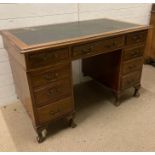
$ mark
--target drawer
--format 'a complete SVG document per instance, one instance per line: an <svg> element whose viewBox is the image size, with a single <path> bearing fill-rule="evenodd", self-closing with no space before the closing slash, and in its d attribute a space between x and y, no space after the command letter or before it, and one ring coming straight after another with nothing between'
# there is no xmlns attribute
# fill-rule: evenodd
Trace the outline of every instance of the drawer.
<svg viewBox="0 0 155 155"><path fill-rule="evenodd" d="M133 86L138 83L140 83L141 71L137 71L132 73L122 77L121 83L121 87L122 91L124 89L126 89Z"/></svg>
<svg viewBox="0 0 155 155"><path fill-rule="evenodd" d="M113 50L116 49L117 49L123 46L125 41L124 36L121 36L117 37L111 38L99 40L94 42L84 44L75 46L72 49L72 56L73 58L82 57L88 56L92 54L100 53Z"/></svg>
<svg viewBox="0 0 155 155"><path fill-rule="evenodd" d="M131 33L127 35L127 45L141 43L141 42L145 42L147 34L147 31L141 31L139 32Z"/></svg>
<svg viewBox="0 0 155 155"><path fill-rule="evenodd" d="M124 36L120 36L118 37L110 38L101 40L97 42L96 42L95 46L97 50L96 51L100 53L100 52L113 51L113 50L118 49L124 46L125 42L125 40Z"/></svg>
<svg viewBox="0 0 155 155"><path fill-rule="evenodd" d="M28 67L31 68L35 68L42 67L50 65L60 63L58 62L62 62L69 59L69 52L67 48L63 48L65 49L49 49L45 50L42 52L38 52L29 54L28 57Z"/></svg>
<svg viewBox="0 0 155 155"><path fill-rule="evenodd" d="M135 59L134 59L130 61L126 62L123 63L122 75L123 74L131 73L132 72L140 69L141 70L143 63L143 57Z"/></svg>
<svg viewBox="0 0 155 155"><path fill-rule="evenodd" d="M43 106L60 99L68 96L71 95L71 80L69 78L65 78L67 79L64 79L54 82L46 87L45 88L41 88L34 91L34 95L36 104L38 107Z"/></svg>
<svg viewBox="0 0 155 155"><path fill-rule="evenodd" d="M94 41L93 43L89 43L80 45L73 47L72 52L71 54L73 58L86 56L92 54L95 49L94 46Z"/></svg>
<svg viewBox="0 0 155 155"><path fill-rule="evenodd" d="M35 87L43 86L47 84L51 84L50 83L63 78L71 76L71 68L70 63L68 63L66 64L60 65L53 67L49 69L45 69L37 71L34 71L30 73L31 77L32 86Z"/></svg>
<svg viewBox="0 0 155 155"><path fill-rule="evenodd" d="M57 102L49 104L43 107L39 108L37 108L38 118L40 124L45 123L49 121L51 121L62 117L63 115L73 111L74 106L73 103L72 99L70 98L65 98L65 99L57 101Z"/></svg>
<svg viewBox="0 0 155 155"><path fill-rule="evenodd" d="M144 50L144 46L140 46L142 47L137 47L132 49L128 49L124 50L123 55L123 61L129 60L134 58L143 56Z"/></svg>

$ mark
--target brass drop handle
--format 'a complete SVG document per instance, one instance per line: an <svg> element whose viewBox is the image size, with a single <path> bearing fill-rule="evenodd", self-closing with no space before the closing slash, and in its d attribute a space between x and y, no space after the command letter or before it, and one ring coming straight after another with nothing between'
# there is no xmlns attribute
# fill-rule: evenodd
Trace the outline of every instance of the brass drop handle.
<svg viewBox="0 0 155 155"><path fill-rule="evenodd" d="M43 61L46 61L48 59L48 55L46 54L44 54L43 58L42 56Z"/></svg>
<svg viewBox="0 0 155 155"><path fill-rule="evenodd" d="M52 115L57 115L55 114L59 113L59 109L56 110L58 111L50 111L49 114Z"/></svg>
<svg viewBox="0 0 155 155"><path fill-rule="evenodd" d="M50 74L46 74L44 77L45 80L51 80L51 78L52 78Z"/></svg>
<svg viewBox="0 0 155 155"><path fill-rule="evenodd" d="M47 74L44 76L45 80L49 81L55 79L53 78L57 78L58 77L58 73L56 73L52 76L51 74Z"/></svg>
<svg viewBox="0 0 155 155"><path fill-rule="evenodd" d="M134 65L127 67L130 69L128 70L132 70L137 67Z"/></svg>
<svg viewBox="0 0 155 155"><path fill-rule="evenodd" d="M48 90L48 94L49 96L53 96L54 93L60 93L57 87L53 87L55 88L52 88Z"/></svg>
<svg viewBox="0 0 155 155"><path fill-rule="evenodd" d="M114 40L113 42L113 46L116 46L117 44Z"/></svg>
<svg viewBox="0 0 155 155"><path fill-rule="evenodd" d="M132 52L131 56L138 56L138 51L133 53Z"/></svg>
<svg viewBox="0 0 155 155"><path fill-rule="evenodd" d="M54 89L50 89L48 92L49 97L50 96L53 95L54 91Z"/></svg>
<svg viewBox="0 0 155 155"><path fill-rule="evenodd" d="M133 39L138 42L139 40L140 42L141 37L138 35L134 36L133 35Z"/></svg>
<svg viewBox="0 0 155 155"><path fill-rule="evenodd" d="M54 58L58 58L58 53L55 52L53 55Z"/></svg>
<svg viewBox="0 0 155 155"><path fill-rule="evenodd" d="M131 79L128 81L127 82L128 85L132 84L132 81L135 81Z"/></svg>
<svg viewBox="0 0 155 155"><path fill-rule="evenodd" d="M105 45L106 48L112 48L115 44L115 42L113 42L110 44Z"/></svg>
<svg viewBox="0 0 155 155"><path fill-rule="evenodd" d="M90 45L88 48L82 49L82 52L85 54L90 54L92 51L92 47Z"/></svg>

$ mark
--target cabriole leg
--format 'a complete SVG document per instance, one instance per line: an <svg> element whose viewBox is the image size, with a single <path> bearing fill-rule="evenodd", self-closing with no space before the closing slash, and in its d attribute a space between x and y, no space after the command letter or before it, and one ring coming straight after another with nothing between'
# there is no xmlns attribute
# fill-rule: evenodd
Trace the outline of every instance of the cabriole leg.
<svg viewBox="0 0 155 155"><path fill-rule="evenodd" d="M44 141L46 139L47 135L47 129L45 128L41 128L37 129L37 135L38 133L37 139L38 143L40 143Z"/></svg>
<svg viewBox="0 0 155 155"><path fill-rule="evenodd" d="M67 122L70 127L75 128L77 126L75 122L74 123L75 114L73 114L67 117L66 118Z"/></svg>
<svg viewBox="0 0 155 155"><path fill-rule="evenodd" d="M139 97L140 95L139 91L140 87L140 85L133 87L135 88L134 95L132 96L136 97Z"/></svg>
<svg viewBox="0 0 155 155"><path fill-rule="evenodd" d="M121 96L121 94L122 93L118 92L116 93L115 94L115 100L114 104L115 106L119 106L121 104L120 100Z"/></svg>

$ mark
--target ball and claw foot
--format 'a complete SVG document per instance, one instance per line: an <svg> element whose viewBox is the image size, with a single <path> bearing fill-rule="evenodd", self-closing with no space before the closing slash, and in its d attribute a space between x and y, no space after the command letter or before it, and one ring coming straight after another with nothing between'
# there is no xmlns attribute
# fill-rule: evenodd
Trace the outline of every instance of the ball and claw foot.
<svg viewBox="0 0 155 155"><path fill-rule="evenodd" d="M45 129L43 130L38 132L37 141L38 143L42 143L46 138L47 134L47 130Z"/></svg>

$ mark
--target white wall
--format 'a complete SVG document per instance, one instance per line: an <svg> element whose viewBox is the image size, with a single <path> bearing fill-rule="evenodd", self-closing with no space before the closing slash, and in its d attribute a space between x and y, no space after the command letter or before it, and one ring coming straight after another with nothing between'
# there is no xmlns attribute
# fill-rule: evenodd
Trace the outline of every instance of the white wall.
<svg viewBox="0 0 155 155"><path fill-rule="evenodd" d="M0 4L0 29L13 28L29 26L44 25L48 24L65 22L90 19L101 18L112 18L127 21L133 22L141 24L148 24L150 15L151 4L106 4L101 4ZM14 87L12 76L7 54L3 47L1 36L0 37L0 105L4 105L12 102L17 100ZM73 62L73 73L74 83L78 83L84 80L81 73L81 66L80 60Z"/></svg>

